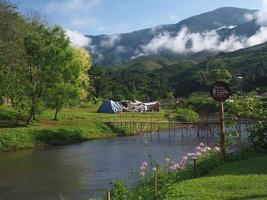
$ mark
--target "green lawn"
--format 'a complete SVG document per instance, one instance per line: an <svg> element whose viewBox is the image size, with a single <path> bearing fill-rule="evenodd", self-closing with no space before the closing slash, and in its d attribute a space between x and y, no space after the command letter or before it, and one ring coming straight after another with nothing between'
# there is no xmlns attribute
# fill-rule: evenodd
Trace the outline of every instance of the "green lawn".
<svg viewBox="0 0 267 200"><path fill-rule="evenodd" d="M166 121L165 115L165 111L146 113L132 113L114 114L96 113L98 105L92 105L85 108L63 109L59 114L59 120L53 120L54 112L53 110L46 110L40 115L38 117L36 121L30 125L26 126L15 126L16 113L10 106L2 105L0 107L0 151L5 151L21 149L52 144L63 144L93 139L109 137L114 137L120 134L126 134L125 130L122 130L118 128L110 128L103 122L110 121Z"/></svg>
<svg viewBox="0 0 267 200"><path fill-rule="evenodd" d="M167 193L166 191L165 199L173 199L194 200L192 199L201 200L239 200L258 199L260 200L267 199L267 155L259 157L251 158L246 160L234 162L227 163L214 169L206 176L201 178L186 180L175 184L168 188Z"/></svg>

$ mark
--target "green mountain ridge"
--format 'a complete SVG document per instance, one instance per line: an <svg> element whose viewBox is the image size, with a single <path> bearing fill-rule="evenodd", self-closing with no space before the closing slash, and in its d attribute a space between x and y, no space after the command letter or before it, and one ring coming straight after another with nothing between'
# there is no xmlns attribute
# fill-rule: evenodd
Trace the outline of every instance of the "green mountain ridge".
<svg viewBox="0 0 267 200"><path fill-rule="evenodd" d="M244 16L246 14L252 14L257 10L253 10L238 8L228 7L224 7L209 12L193 16L187 19L183 20L176 24L162 25L156 27L150 28L145 29L128 33L112 35L105 35L93 36L87 35L91 40L91 47L88 47L88 50L93 54L94 62L103 66L109 66L120 65L129 61L133 58L141 55L142 51L142 46L146 45L156 36L164 32L168 32L172 36L176 35L183 27L187 27L191 32L199 32L215 30L225 26L226 27L234 25L248 24ZM233 31L237 30L237 34L244 35L248 31L251 33L255 32L257 27L253 27L253 24L248 25L252 30L249 28L240 28L236 27ZM156 54L165 57L171 54L174 56L181 56L183 60L184 55L170 52L163 52ZM231 33L231 31L221 30L217 32L223 37Z"/></svg>
<svg viewBox="0 0 267 200"><path fill-rule="evenodd" d="M206 60L198 62L193 62L190 58L181 60L168 59L155 56L140 58L129 63L121 67L106 69L99 67L93 67L92 75L95 75L94 69L98 69L102 72L97 75L101 77L93 84L98 88L95 95L99 97L109 98L118 100L123 99L149 99L153 100L166 98L171 92L176 97L182 97L187 96L194 92L205 91L209 91L209 86L204 83L203 76L214 69L226 69L232 74L233 79L229 85L236 90L249 91L258 89L266 91L267 87L267 41L266 43L229 53L223 53L213 56L206 57ZM244 78L241 81L236 79L240 76Z"/></svg>

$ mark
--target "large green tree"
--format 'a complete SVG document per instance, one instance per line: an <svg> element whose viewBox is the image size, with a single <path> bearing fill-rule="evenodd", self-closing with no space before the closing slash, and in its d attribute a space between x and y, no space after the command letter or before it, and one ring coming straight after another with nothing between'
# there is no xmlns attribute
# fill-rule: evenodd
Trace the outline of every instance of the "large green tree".
<svg viewBox="0 0 267 200"><path fill-rule="evenodd" d="M81 102L86 100L88 95L89 79L87 74L89 69L91 65L91 61L90 56L86 50L81 48L70 48L70 54L57 65L57 69L53 73L53 81L47 85L46 90L44 97L47 106L55 110L54 120L58 120L58 112L65 106L70 106L77 105L77 103Z"/></svg>
<svg viewBox="0 0 267 200"><path fill-rule="evenodd" d="M15 6L0 0L0 77L1 81L0 90L0 97L11 104L18 112L18 120L23 114L27 116L27 123L31 123L46 105L56 109L55 119L57 117L57 113L64 105L72 104L85 99L88 95L88 79L87 72L90 66L91 59L86 50L73 47L70 42L64 31L58 26L52 27L46 24L37 16L26 18L18 14Z"/></svg>
<svg viewBox="0 0 267 200"><path fill-rule="evenodd" d="M14 108L18 111L18 120L21 116L23 111L27 111L29 106L29 102L26 97L27 89L27 77L23 75L27 73L25 56L24 39L28 33L29 25L25 19L16 12L16 7L10 4L5 1L0 1L0 78L1 82L0 87L0 98L5 101L11 103Z"/></svg>

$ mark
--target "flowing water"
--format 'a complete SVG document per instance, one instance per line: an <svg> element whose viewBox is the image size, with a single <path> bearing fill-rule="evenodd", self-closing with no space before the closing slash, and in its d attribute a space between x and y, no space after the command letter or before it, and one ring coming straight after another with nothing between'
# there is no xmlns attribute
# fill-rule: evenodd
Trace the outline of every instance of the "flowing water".
<svg viewBox="0 0 267 200"><path fill-rule="evenodd" d="M0 200L22 200L65 199L86 200L108 189L112 180L123 178L129 182L137 176L139 167L142 161L148 160L150 156L161 164L167 156L174 160L180 160L182 156L188 152L192 151L199 142L195 137L189 138L189 136L182 139L179 135L169 137L168 133L161 132L159 136L155 135L151 137L147 135L98 140L63 146L52 147L36 150L27 150L15 152L3 153L0 154Z"/></svg>

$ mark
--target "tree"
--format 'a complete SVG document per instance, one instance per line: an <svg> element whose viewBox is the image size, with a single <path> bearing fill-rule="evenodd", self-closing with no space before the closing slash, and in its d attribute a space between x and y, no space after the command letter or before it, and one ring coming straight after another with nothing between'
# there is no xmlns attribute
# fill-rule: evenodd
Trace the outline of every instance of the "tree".
<svg viewBox="0 0 267 200"><path fill-rule="evenodd" d="M5 1L0 1L0 78L1 82L0 87L0 97L9 101L11 101L13 107L18 111L17 122L21 117L23 113L28 111L29 106L29 102L26 97L28 92L27 81L27 77L24 75L27 74L25 56L24 39L28 32L29 25L26 20L17 13L16 7L10 4Z"/></svg>
<svg viewBox="0 0 267 200"><path fill-rule="evenodd" d="M232 76L228 70L224 69L213 69L215 70L211 70L206 76L206 83L207 85L211 85L213 83L217 81L222 81L228 83L229 83L232 78Z"/></svg>
<svg viewBox="0 0 267 200"><path fill-rule="evenodd" d="M186 103L188 107L192 107L194 111L195 111L201 115L206 115L208 121L208 116L217 112L217 109L218 111L217 105L214 101L210 96L208 93L192 93L192 95L187 98Z"/></svg>
<svg viewBox="0 0 267 200"><path fill-rule="evenodd" d="M237 140L240 148L241 154L242 157L243 155L243 147L241 139L242 133L242 127L241 129L242 122L242 118L249 118L250 122L251 122L248 127L246 131L250 132L250 136L255 147L256 147L258 143L257 142L258 137L264 137L264 134L260 135L260 133L259 129L262 128L263 122L263 105L261 101L255 94L251 93L249 94L236 96L233 101L228 102L226 105L227 111L230 115L232 119L231 120L231 121L235 127L236 131Z"/></svg>
<svg viewBox="0 0 267 200"><path fill-rule="evenodd" d="M77 105L77 103L81 102L87 99L88 93L89 82L89 78L87 74L89 69L91 65L91 61L90 56L86 50L81 48L69 48L70 52L69 56L61 61L57 66L57 70L55 70L53 74L54 78L53 82L48 85L47 86L44 97L47 106L55 110L54 120L58 120L58 112L65 106Z"/></svg>
<svg viewBox="0 0 267 200"><path fill-rule="evenodd" d="M31 24L31 30L25 39L24 42L26 53L26 57L28 73L28 79L30 91L28 95L31 102L31 106L29 112L29 116L27 122L30 123L41 110L42 100L41 102L44 91L48 88L52 88L55 84L56 85L63 75L64 69L65 64L69 61L72 54L70 43L68 39L66 39L64 31L58 26L54 27L50 27L46 26L38 21L32 19Z"/></svg>

